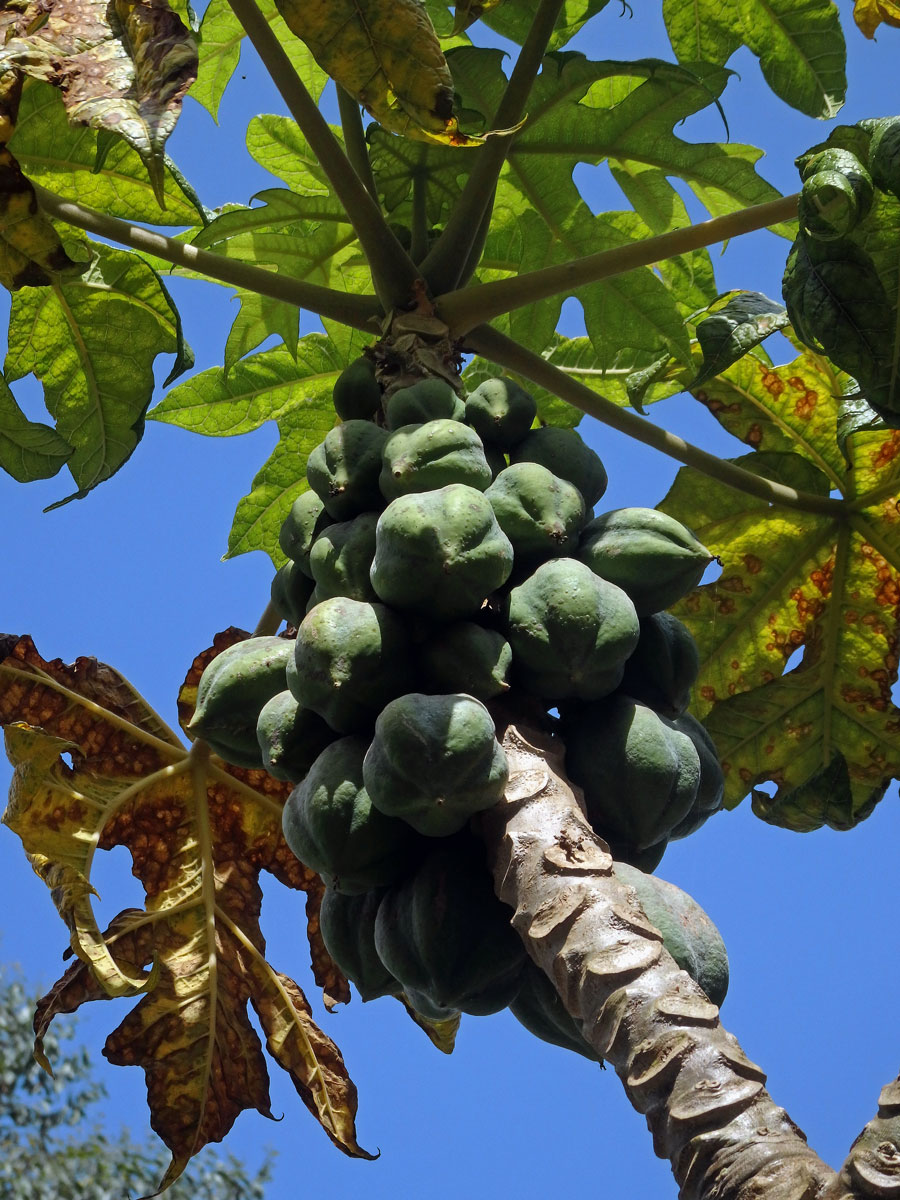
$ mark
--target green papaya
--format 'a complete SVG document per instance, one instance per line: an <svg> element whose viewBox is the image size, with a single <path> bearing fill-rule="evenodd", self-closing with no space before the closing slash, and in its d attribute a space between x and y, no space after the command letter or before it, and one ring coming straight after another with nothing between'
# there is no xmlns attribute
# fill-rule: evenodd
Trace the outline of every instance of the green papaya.
<svg viewBox="0 0 900 1200"><path fill-rule="evenodd" d="M407 993L419 993L437 1007L486 1016L507 1006L516 994L526 955L522 943L510 925L511 911L496 898L480 846L465 837L437 842L412 875L388 888L382 899L375 919L375 942L378 956Z"/></svg>
<svg viewBox="0 0 900 1200"><path fill-rule="evenodd" d="M507 455L497 448L489 445L484 445L484 451L486 460L491 471L492 479L496 479L499 474L502 470L506 469L509 464Z"/></svg>
<svg viewBox="0 0 900 1200"><path fill-rule="evenodd" d="M869 151L869 166L873 182L883 190L900 200L900 117L881 118L873 123L873 131Z"/></svg>
<svg viewBox="0 0 900 1200"><path fill-rule="evenodd" d="M451 385L439 377L428 377L407 387L398 389L390 394L385 403L385 417L387 428L393 431L406 425L423 423L438 419L462 421L465 414L465 406Z"/></svg>
<svg viewBox="0 0 900 1200"><path fill-rule="evenodd" d="M442 1006L435 1003L423 993L412 988L408 988L402 992L402 996L417 1015L431 1022L445 1021L459 1016L459 1010Z"/></svg>
<svg viewBox="0 0 900 1200"><path fill-rule="evenodd" d="M335 739L336 735L319 715L301 706L289 690L285 689L266 702L260 711L256 729L263 765L268 773L278 780L296 783L302 780L319 754Z"/></svg>
<svg viewBox="0 0 900 1200"><path fill-rule="evenodd" d="M426 695L412 692L388 703L377 718L374 737L363 764L363 775L373 804L384 814L401 818L421 834L432 837L448 836L464 828L470 816L493 805L502 797L508 778L508 765L505 753L496 738L494 722L484 704L468 695Z"/></svg>
<svg viewBox="0 0 900 1200"><path fill-rule="evenodd" d="M375 949L374 934L375 918L383 893L380 888L353 895L348 895L327 887L323 896L319 916L320 932L328 953L348 980L355 985L364 1002L400 992L400 986L380 960Z"/></svg>
<svg viewBox="0 0 900 1200"><path fill-rule="evenodd" d="M404 495L391 502L380 516L376 533L376 551L371 570L371 581L378 596L385 604L423 614L437 620L453 620L477 613L485 598L507 581L513 565L513 548L497 522L490 504L481 492L462 484L452 484L434 491Z"/></svg>
<svg viewBox="0 0 900 1200"><path fill-rule="evenodd" d="M534 462L520 462L511 465L499 473L485 493L491 504L499 525L512 544L517 563L534 561L574 553L586 516L584 499L575 485L552 474L546 467Z"/></svg>
<svg viewBox="0 0 900 1200"><path fill-rule="evenodd" d="M381 409L382 396L381 389L376 379L374 359L362 355L349 364L338 377L333 388L332 399L336 414L344 422L355 419L367 420L375 416Z"/></svg>
<svg viewBox="0 0 900 1200"><path fill-rule="evenodd" d="M703 724L690 713L684 713L672 722L673 728L690 738L698 755L700 766L700 780L696 799L690 811L671 831L669 836L673 840L688 836L700 828L711 815L721 810L724 802L724 776L715 743Z"/></svg>
<svg viewBox="0 0 900 1200"><path fill-rule="evenodd" d="M488 487L492 478L481 441L476 433L466 425L454 420L433 420L426 423L405 425L388 436L383 453L383 466L378 480L383 497L389 501L407 493L433 490L454 483L467 485L481 491Z"/></svg>
<svg viewBox="0 0 900 1200"><path fill-rule="evenodd" d="M700 783L700 759L690 738L654 713L652 709L619 693L597 703L575 707L565 714L561 731L566 750L566 767L571 779L583 789L586 815L596 832L608 842L615 857L628 860L635 851L642 851L662 843L693 808Z"/></svg>
<svg viewBox="0 0 900 1200"><path fill-rule="evenodd" d="M570 698L593 700L607 695L620 685L625 663L639 641L639 621L631 601L622 590L595 575L585 564L569 558L556 558L542 564L520 585L510 590L505 613L505 631L513 651L513 672L523 687L549 701Z"/></svg>
<svg viewBox="0 0 900 1200"><path fill-rule="evenodd" d="M313 580L304 572L299 563L290 560L278 570L273 578L270 592L272 603L280 617L290 625L297 627L302 620L314 588Z"/></svg>
<svg viewBox="0 0 900 1200"><path fill-rule="evenodd" d="M317 601L340 595L362 601L374 601L378 599L371 584L369 573L375 550L375 532L378 519L378 513L365 512L349 521L334 523L321 532L312 547L309 558L310 571L315 582Z"/></svg>
<svg viewBox="0 0 900 1200"><path fill-rule="evenodd" d="M187 729L191 737L202 737L222 759L234 765L249 768L260 768L264 764L255 732L260 711L267 701L286 688L286 669L294 648L293 642L282 637L264 636L247 638L227 648L207 665L199 681L195 710Z"/></svg>
<svg viewBox="0 0 900 1200"><path fill-rule="evenodd" d="M402 619L383 605L357 601L342 596L320 601L306 616L298 629L293 656L287 675L287 685L301 705L319 713L335 731L348 734L367 732L386 703L409 690L414 678L411 649Z"/></svg>
<svg viewBox="0 0 900 1200"><path fill-rule="evenodd" d="M509 1006L510 1012L527 1030L539 1039L572 1051L596 1062L603 1061L582 1035L579 1025L566 1009L558 993L544 972L530 958L524 965L518 993Z"/></svg>
<svg viewBox="0 0 900 1200"><path fill-rule="evenodd" d="M329 887L347 894L357 894L391 883L406 872L413 857L414 835L407 824L383 813L372 805L363 777L363 761L368 748L367 738L345 737L332 742L316 758L305 777L291 793L283 809L282 828L287 845L298 859L319 874Z"/></svg>
<svg viewBox="0 0 900 1200"><path fill-rule="evenodd" d="M472 622L460 622L453 625L439 628L419 650L419 666L428 691L442 693L465 693L483 701L504 693L510 688L509 679L512 662L512 649L502 634Z"/></svg>
<svg viewBox="0 0 900 1200"><path fill-rule="evenodd" d="M378 481L382 465L382 453L388 433L372 422L363 420L349 420L330 430L323 441L310 453L307 463L307 479L311 488L320 498L326 511L334 520L345 521L366 510L378 510L383 503Z"/></svg>
<svg viewBox="0 0 900 1200"><path fill-rule="evenodd" d="M497 378L484 381L467 398L465 404L465 419L478 434L484 443L505 451L510 450L528 434L537 415L537 406L532 396L516 382L508 378Z"/></svg>
<svg viewBox="0 0 900 1200"><path fill-rule="evenodd" d="M583 532L578 555L596 574L623 589L630 597L640 617L670 607L698 584L706 568L715 558L683 524L657 509L632 507L613 510L603 514L588 523Z"/></svg>
<svg viewBox="0 0 900 1200"><path fill-rule="evenodd" d="M333 523L334 519L325 510L323 503L315 491L305 490L293 503L280 529L279 536L279 544L284 554L298 565L303 572L309 575L309 556L312 545L324 528Z"/></svg>
<svg viewBox="0 0 900 1200"><path fill-rule="evenodd" d="M721 1006L728 990L729 968L726 948L718 930L707 914L692 897L668 881L645 873L623 862L615 862L614 871L621 882L633 887L643 910L649 921L662 935L664 945L681 969L685 971L698 983L712 1003Z"/></svg>
<svg viewBox="0 0 900 1200"><path fill-rule="evenodd" d="M606 491L608 479L604 465L597 454L589 447L575 430L551 426L545 426L531 431L510 450L510 463L534 462L544 466L553 474L574 484L584 497L586 511L590 512Z"/></svg>
<svg viewBox="0 0 900 1200"><path fill-rule="evenodd" d="M663 611L641 618L639 639L636 649L626 663L620 687L622 692L654 709L658 713L670 718L679 717L690 704L691 690L699 672L699 656L695 642L688 628L670 613Z"/></svg>

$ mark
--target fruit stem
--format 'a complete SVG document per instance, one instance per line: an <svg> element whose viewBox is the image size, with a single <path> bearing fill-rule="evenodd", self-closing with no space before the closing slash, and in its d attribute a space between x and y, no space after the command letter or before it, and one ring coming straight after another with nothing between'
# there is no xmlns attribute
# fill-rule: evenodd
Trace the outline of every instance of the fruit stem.
<svg viewBox="0 0 900 1200"><path fill-rule="evenodd" d="M276 634L282 622L282 619L273 602L270 600L258 621L256 626L253 631L252 636L256 637L261 636L267 636Z"/></svg>

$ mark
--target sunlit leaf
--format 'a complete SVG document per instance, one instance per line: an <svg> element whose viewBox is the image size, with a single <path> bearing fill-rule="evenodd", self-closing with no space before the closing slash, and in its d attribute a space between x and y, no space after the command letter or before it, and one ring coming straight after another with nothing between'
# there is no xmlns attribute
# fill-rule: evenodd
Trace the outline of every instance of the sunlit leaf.
<svg viewBox="0 0 900 1200"><path fill-rule="evenodd" d="M784 306L757 292L732 291L720 297L706 309L706 315L696 325L697 338L703 357L703 364L694 381L698 384L722 372L769 336L789 324Z"/></svg>
<svg viewBox="0 0 900 1200"><path fill-rule="evenodd" d="M0 638L0 722L7 727L7 746L15 771L5 823L16 832L69 927L77 961L52 988L38 1010L38 1044L54 1015L111 995L143 997L106 1040L106 1057L116 1065L140 1065L145 1069L152 1124L173 1155L162 1186L174 1180L202 1145L222 1139L240 1112L251 1107L270 1117L266 1060L247 1011L249 1001L261 1021L270 1055L289 1075L297 1091L333 1141L348 1154L366 1157L353 1132L357 1096L335 1045L316 1027L298 985L268 964L258 921L261 899L259 872L265 869L290 888L319 894L322 882L291 855L281 836L281 808L288 788L259 771L242 771L186 750L140 696L114 669L85 657L70 666L41 658L29 638ZM101 934L91 911L90 871L95 852L125 845L147 896L145 911L126 910ZM245 635L230 630L194 663L182 693L187 707L203 665L220 650Z"/></svg>
<svg viewBox="0 0 900 1200"><path fill-rule="evenodd" d="M853 12L853 18L859 28L867 38L873 38L878 27L881 23L900 29L900 6L892 0L855 0Z"/></svg>
<svg viewBox="0 0 900 1200"><path fill-rule="evenodd" d="M72 447L50 426L29 420L18 406L6 382L0 376L0 466L19 482L48 478L56 474L72 454Z"/></svg>

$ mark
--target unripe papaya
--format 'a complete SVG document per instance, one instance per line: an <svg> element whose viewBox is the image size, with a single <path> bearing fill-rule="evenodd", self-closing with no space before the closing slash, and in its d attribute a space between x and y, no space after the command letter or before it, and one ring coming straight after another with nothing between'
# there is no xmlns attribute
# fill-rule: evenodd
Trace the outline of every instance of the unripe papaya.
<svg viewBox="0 0 900 1200"><path fill-rule="evenodd" d="M669 836L673 840L688 836L701 827L709 817L722 808L724 800L724 777L715 743L705 727L691 713L685 713L672 722L673 727L690 738L698 755L700 766L700 780L696 799L690 811L672 830Z"/></svg>
<svg viewBox="0 0 900 1200"><path fill-rule="evenodd" d="M419 663L426 685L426 690L439 693L465 693L483 701L504 693L510 688L509 679L512 662L512 649L500 632L485 628L473 622L460 622L439 629L420 650Z"/></svg>
<svg viewBox="0 0 900 1200"><path fill-rule="evenodd" d="M375 550L375 533L378 517L378 513L368 512L361 514L349 521L332 524L319 535L311 550L309 560L310 569L316 588L317 602L339 595L362 601L374 601L378 599L371 584L369 574Z"/></svg>
<svg viewBox="0 0 900 1200"><path fill-rule="evenodd" d="M364 355L352 361L338 377L335 383L332 395L334 409L341 421L357 419L367 420L373 417L380 410L382 397L381 389L376 380L374 360Z"/></svg>
<svg viewBox="0 0 900 1200"><path fill-rule="evenodd" d="M679 717L690 704L691 690L699 671L699 656L695 642L688 628L670 613L662 611L643 618L640 623L640 636L636 649L626 662L621 687L622 692L654 709L658 713L670 718Z"/></svg>
<svg viewBox="0 0 900 1200"><path fill-rule="evenodd" d="M420 993L440 1008L485 1015L506 1007L517 993L525 952L521 941L510 925L511 911L496 898L480 847L467 838L440 841L409 878L388 888L379 906L375 924L375 944L380 959L406 992Z"/></svg>
<svg viewBox="0 0 900 1200"><path fill-rule="evenodd" d="M249 768L264 766L255 730L260 711L269 699L286 688L286 667L293 653L293 642L279 636L250 637L227 648L207 665L198 684L196 707L187 729L192 736L202 738L226 761L234 765Z"/></svg>
<svg viewBox="0 0 900 1200"><path fill-rule="evenodd" d="M299 563L290 560L278 570L273 578L270 593L272 602L279 616L290 625L298 626L302 620L314 587L313 581L302 569Z"/></svg>
<svg viewBox="0 0 900 1200"><path fill-rule="evenodd" d="M334 730L344 733L362 733L371 728L378 714L387 702L408 690L413 680L411 651L402 619L382 605L357 601L344 597L334 597L321 602L306 615L298 630L292 665L287 674L287 685L301 704L322 716Z"/></svg>
<svg viewBox="0 0 900 1200"><path fill-rule="evenodd" d="M426 423L405 425L388 436L383 453L383 466L378 480L381 492L388 501L409 493L433 490L451 484L464 484L483 492L491 482L492 477L479 436L466 425L454 420L433 420Z"/></svg>
<svg viewBox="0 0 900 1200"><path fill-rule="evenodd" d="M309 576L309 554L314 541L327 526L333 523L334 519L326 512L322 501L314 491L307 489L293 503L279 533L279 545L287 557L298 564L301 570Z"/></svg>
<svg viewBox="0 0 900 1200"><path fill-rule="evenodd" d="M566 767L571 779L583 789L586 814L595 831L609 843L615 857L627 860L633 851L641 851L662 843L690 811L696 799L700 777L699 757L692 741L646 706L618 693L598 703L581 706L565 715L562 734L566 749Z"/></svg>
<svg viewBox="0 0 900 1200"><path fill-rule="evenodd" d="M400 986L380 960L375 949L374 932L375 917L383 894L382 889L375 889L356 895L346 895L330 887L325 890L320 907L319 922L321 935L328 953L348 980L355 985L363 1001L399 993Z"/></svg>
<svg viewBox="0 0 900 1200"><path fill-rule="evenodd" d="M613 870L621 882L633 887L643 910L649 921L662 935L665 947L679 966L698 983L712 1003L720 1006L725 999L729 981L729 968L726 948L718 930L704 910L686 893L666 880L647 874L623 862L615 862Z"/></svg>
<svg viewBox="0 0 900 1200"><path fill-rule="evenodd" d="M634 507L613 510L597 517L584 528L578 555L597 575L617 585L629 595L641 616L668 608L697 586L706 568L716 557L694 537L692 532L675 519L656 509Z"/></svg>
<svg viewBox="0 0 900 1200"><path fill-rule="evenodd" d="M584 500L578 488L567 480L560 478L538 463L520 462L511 465L501 472L484 492L491 504L499 525L512 544L517 562L533 561L574 553L586 517Z"/></svg>
<svg viewBox="0 0 900 1200"><path fill-rule="evenodd" d="M289 848L300 861L318 873L330 887L347 894L357 894L389 884L406 872L413 854L414 835L407 824L384 814L373 806L363 780L362 763L368 747L367 738L347 737L333 742L320 753L304 778L291 793L283 809L283 833Z"/></svg>
<svg viewBox="0 0 900 1200"><path fill-rule="evenodd" d="M587 512L590 512L605 492L608 482L606 470L598 455L589 447L575 430L550 426L546 426L529 432L510 452L510 463L534 462L544 466L553 474L574 484L582 494Z"/></svg>
<svg viewBox="0 0 900 1200"><path fill-rule="evenodd" d="M445 1021L459 1016L459 1010L442 1006L436 1003L423 993L412 988L407 988L402 991L402 996L418 1016L432 1022Z"/></svg>
<svg viewBox="0 0 900 1200"><path fill-rule="evenodd" d="M504 584L512 569L513 547L496 522L490 503L481 492L465 485L452 484L438 490L402 496L391 502L382 514L377 524L375 557L371 569L371 582L380 599L389 605L418 612L437 620L451 620L475 614L489 594Z"/></svg>
<svg viewBox="0 0 900 1200"><path fill-rule="evenodd" d="M542 970L529 959L523 969L518 993L509 1006L510 1012L528 1031L541 1040L575 1052L593 1061L603 1062L601 1058L583 1036L577 1022L567 1011L556 989Z"/></svg>
<svg viewBox="0 0 900 1200"><path fill-rule="evenodd" d="M505 629L513 652L513 670L524 688L548 700L575 698L590 700L606 696L620 684L625 662L637 645L640 625L631 601L623 591L594 574L586 565L570 558L556 558L542 564L525 582L510 591L506 611Z"/></svg>
<svg viewBox="0 0 900 1200"><path fill-rule="evenodd" d="M439 377L428 377L407 387L398 389L389 395L385 403L385 416L387 429L394 430L406 425L423 423L438 419L463 420L465 413L465 406L451 385Z"/></svg>
<svg viewBox="0 0 900 1200"><path fill-rule="evenodd" d="M319 715L301 707L290 691L285 689L266 702L260 711L257 723L257 736L264 768L274 778L295 783L302 780L317 757L337 736Z"/></svg>
<svg viewBox="0 0 900 1200"><path fill-rule="evenodd" d="M363 775L373 804L386 815L401 818L421 834L432 837L448 836L464 828L470 816L493 805L502 797L508 778L507 758L495 735L494 722L484 704L468 695L426 695L412 692L388 703L376 720L375 734L363 765Z"/></svg>
<svg viewBox="0 0 900 1200"><path fill-rule="evenodd" d="M465 405L465 419L477 432L485 444L507 451L521 441L528 433L537 415L537 406L532 396L513 380L508 378L497 378L484 381L467 398Z"/></svg>
<svg viewBox="0 0 900 1200"><path fill-rule="evenodd" d="M323 441L310 453L307 464L307 479L311 488L320 497L326 511L334 520L345 521L366 510L378 510L383 503L378 481L382 463L382 453L387 436L387 432L368 420L349 420L330 430Z"/></svg>

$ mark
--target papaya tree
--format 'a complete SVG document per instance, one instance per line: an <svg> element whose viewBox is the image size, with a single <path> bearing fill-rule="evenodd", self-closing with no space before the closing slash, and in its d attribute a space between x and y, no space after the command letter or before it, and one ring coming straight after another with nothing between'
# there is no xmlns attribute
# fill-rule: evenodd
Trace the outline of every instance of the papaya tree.
<svg viewBox="0 0 900 1200"><path fill-rule="evenodd" d="M263 1044L337 1148L360 1159L354 1082L298 984L268 960L260 926L261 872L305 896L312 972L327 1005L390 996L442 1051L452 1050L461 1016L509 1009L535 1036L613 1068L685 1197L857 1197L894 1195L900 1156L900 1082L888 1082L840 1171L818 1158L718 1015L728 978L721 938L697 904L655 874L669 846L747 799L762 822L796 833L858 827L897 777L898 455L900 119L874 114L797 148L797 191L782 196L758 171L754 146L682 138L677 124L706 108L721 115L732 53L750 51L780 102L832 122L845 97L844 34L832 3L663 5L669 57L602 58L604 3L561 0L334 5L212 0L199 24L187 3L107 6L51 2L4 7L2 281L12 294L0 420L0 464L21 483L71 473L76 500L126 479L147 420L221 438L278 422L279 442L236 509L227 551L266 553L274 576L254 629L216 628L172 674L185 743L116 668L84 655L69 665L23 633L0 636L0 715L14 772L6 818L69 928L71 964L35 1008L35 1056L43 1066L53 1019L98 998L138 1001L105 1041L108 1060L144 1068L152 1126L172 1153L162 1191L247 1108L271 1115ZM258 56L287 114L254 116L246 132L251 155L283 184L211 210L165 148L187 94L217 113L243 44ZM608 471L575 429L584 415L684 465L658 506L602 510ZM784 304L748 287L720 292L707 248L765 228L785 238ZM204 314L174 301L175 281L220 283L240 299L219 366L191 375L190 329ZM686 392L745 446L736 458L710 453L646 418ZM102 930L93 902L99 849L129 851L144 907L123 907ZM629 208L596 214L579 188L604 164ZM855 20L867 37L900 23L895 5L858 3ZM32 419L10 384L39 379L51 423ZM563 303L575 299L585 332L564 333ZM175 357L153 409L156 356ZM763 342L787 338L792 358L779 366Z"/></svg>

